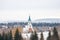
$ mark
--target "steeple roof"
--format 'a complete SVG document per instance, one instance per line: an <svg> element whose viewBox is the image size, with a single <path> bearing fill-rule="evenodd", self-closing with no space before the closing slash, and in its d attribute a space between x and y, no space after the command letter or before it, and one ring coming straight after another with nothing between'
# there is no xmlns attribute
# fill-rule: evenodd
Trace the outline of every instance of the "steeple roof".
<svg viewBox="0 0 60 40"><path fill-rule="evenodd" d="M31 21L30 15L28 21Z"/></svg>

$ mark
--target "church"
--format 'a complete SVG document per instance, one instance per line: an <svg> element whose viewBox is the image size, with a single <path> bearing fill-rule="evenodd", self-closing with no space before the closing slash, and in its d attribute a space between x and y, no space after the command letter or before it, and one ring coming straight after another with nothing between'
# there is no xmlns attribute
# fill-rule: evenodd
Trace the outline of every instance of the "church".
<svg viewBox="0 0 60 40"><path fill-rule="evenodd" d="M32 34L30 33L35 31L32 25L31 19L29 15L27 26L26 24L24 28L23 27L23 31L22 35L25 40L29 40L31 35ZM48 31L44 32L43 31L44 40L46 40L48 36ZM40 36L41 32L37 32L38 38L38 40L40 40Z"/></svg>
<svg viewBox="0 0 60 40"><path fill-rule="evenodd" d="M25 25L24 29L23 27L23 32L29 32L27 33L34 31L31 20L30 15L28 21L27 25Z"/></svg>

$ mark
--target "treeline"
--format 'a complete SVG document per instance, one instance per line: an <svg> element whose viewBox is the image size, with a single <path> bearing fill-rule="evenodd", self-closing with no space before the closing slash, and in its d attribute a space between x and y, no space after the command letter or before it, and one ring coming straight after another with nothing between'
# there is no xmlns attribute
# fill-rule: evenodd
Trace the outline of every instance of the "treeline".
<svg viewBox="0 0 60 40"><path fill-rule="evenodd" d="M12 31L11 31L7 33L3 32L1 35L0 33L0 40L13 40L12 35Z"/></svg>
<svg viewBox="0 0 60 40"><path fill-rule="evenodd" d="M26 40L24 39L23 38L21 34L18 30L18 28L15 33L14 37L12 37L12 31L8 32L7 34L3 32L4 33L0 34L0 40ZM51 35L51 31L48 31L50 32L46 35L48 35L47 40L59 40L59 38L58 33L56 28L54 27L53 31L53 35ZM30 38L30 40L40 40L44 40L43 32L41 32L40 36L41 34L41 38L39 39L38 38L37 32L35 31L36 32L32 32Z"/></svg>
<svg viewBox="0 0 60 40"><path fill-rule="evenodd" d="M18 30L18 28L15 33L14 37L13 38L12 31L8 32L9 33L4 33L4 31L1 35L0 33L0 40L22 40L23 39L21 34Z"/></svg>
<svg viewBox="0 0 60 40"><path fill-rule="evenodd" d="M26 26L28 22L14 22L12 23L0 23L0 27L4 26L2 25L9 27L13 27L15 25L21 25L23 28L25 24ZM60 23L32 23L33 27L34 27L38 26L36 27L48 26L52 27L56 26L60 26Z"/></svg>

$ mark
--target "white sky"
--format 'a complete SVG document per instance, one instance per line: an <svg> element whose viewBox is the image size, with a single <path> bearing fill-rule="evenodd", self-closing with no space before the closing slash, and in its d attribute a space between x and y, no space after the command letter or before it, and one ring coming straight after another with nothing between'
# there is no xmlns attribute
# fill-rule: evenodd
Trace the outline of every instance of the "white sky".
<svg viewBox="0 0 60 40"><path fill-rule="evenodd" d="M60 18L60 0L0 0L0 21L12 21L23 20L27 20L30 13L30 15L32 20L44 18Z"/></svg>

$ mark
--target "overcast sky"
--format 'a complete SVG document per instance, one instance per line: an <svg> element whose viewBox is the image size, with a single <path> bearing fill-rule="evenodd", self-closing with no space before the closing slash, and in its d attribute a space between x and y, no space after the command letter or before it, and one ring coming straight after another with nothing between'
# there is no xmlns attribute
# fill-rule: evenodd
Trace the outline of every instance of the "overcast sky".
<svg viewBox="0 0 60 40"><path fill-rule="evenodd" d="M0 0L0 21L8 21L15 20L13 21L22 20L27 20L29 15L30 15L32 20L44 18L60 18L60 0Z"/></svg>

